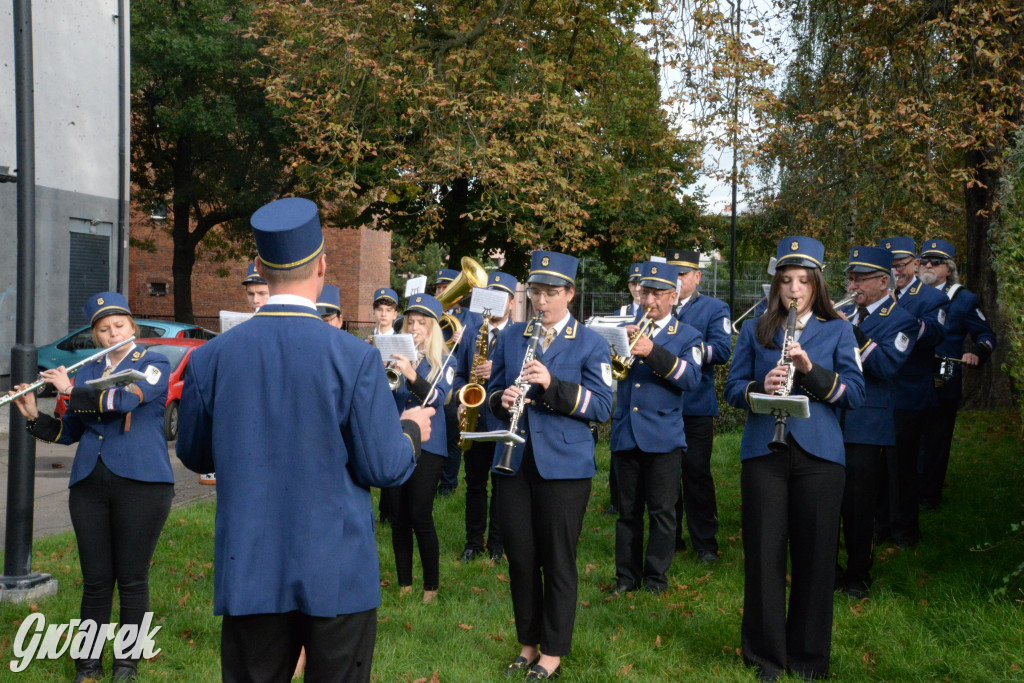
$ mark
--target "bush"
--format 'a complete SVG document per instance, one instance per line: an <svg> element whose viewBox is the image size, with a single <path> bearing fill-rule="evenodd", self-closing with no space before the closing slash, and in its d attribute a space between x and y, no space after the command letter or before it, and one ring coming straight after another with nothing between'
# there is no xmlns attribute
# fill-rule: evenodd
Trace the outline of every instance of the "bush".
<svg viewBox="0 0 1024 683"><path fill-rule="evenodd" d="M999 283L999 298L1000 312L1005 323L1004 336L998 341L1007 348L1006 359L1002 369L1009 374L1015 401L1024 416L1024 134L1018 134L1015 151L1011 154L1004 177L997 228L990 237L994 260L994 267Z"/></svg>

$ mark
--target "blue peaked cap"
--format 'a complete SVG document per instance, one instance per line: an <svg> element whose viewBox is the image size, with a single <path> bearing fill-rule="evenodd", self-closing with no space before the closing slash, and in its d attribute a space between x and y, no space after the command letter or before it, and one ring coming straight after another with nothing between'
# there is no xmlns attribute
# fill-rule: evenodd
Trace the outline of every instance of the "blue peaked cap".
<svg viewBox="0 0 1024 683"><path fill-rule="evenodd" d="M641 268L643 264L642 262L637 262L632 264L630 268L628 281L632 282L639 279L641 275Z"/></svg>
<svg viewBox="0 0 1024 683"><path fill-rule="evenodd" d="M531 266L527 282L544 284L554 286L563 286L570 285L575 287L575 279L579 261L574 257L563 253L548 251L533 251L531 258Z"/></svg>
<svg viewBox="0 0 1024 683"><path fill-rule="evenodd" d="M498 271L494 271L489 274L487 288L504 291L514 297L518 284L517 280L512 276L506 273Z"/></svg>
<svg viewBox="0 0 1024 683"><path fill-rule="evenodd" d="M250 284L267 284L267 282L264 278L260 276L256 269L256 264L253 262L248 265L246 277L242 282L243 285Z"/></svg>
<svg viewBox="0 0 1024 683"><path fill-rule="evenodd" d="M955 249L953 244L947 241L939 239L926 239L922 246L921 258L925 257L951 259L955 259Z"/></svg>
<svg viewBox="0 0 1024 683"><path fill-rule="evenodd" d="M884 249L870 246L856 246L851 249L847 267L844 272L851 273L867 273L880 272L891 275L892 263L892 254Z"/></svg>
<svg viewBox="0 0 1024 683"><path fill-rule="evenodd" d="M375 291L373 297L373 303L375 304L379 301L385 301L390 300L391 303L397 306L398 300L398 295L396 291L390 288L380 288Z"/></svg>
<svg viewBox="0 0 1024 683"><path fill-rule="evenodd" d="M452 269L443 268L436 271L435 284L440 284L453 281L460 273L460 271Z"/></svg>
<svg viewBox="0 0 1024 683"><path fill-rule="evenodd" d="M324 250L324 240L315 203L307 199L292 197L277 200L262 207L253 214L250 220L260 259L266 267L278 270L293 269L310 262Z"/></svg>
<svg viewBox="0 0 1024 683"><path fill-rule="evenodd" d="M816 239L803 236L791 236L782 239L777 245L776 265L777 269L789 266L799 266L807 268L816 268L820 270L823 266L825 251L824 245Z"/></svg>
<svg viewBox="0 0 1024 683"><path fill-rule="evenodd" d="M341 314L340 299L340 292L337 286L329 284L325 284L316 303L319 312L321 316L327 315L333 313Z"/></svg>
<svg viewBox="0 0 1024 683"><path fill-rule="evenodd" d="M669 289L675 289L677 286L677 280L679 273L679 267L673 264L648 261L641 264L640 286L645 287L662 290Z"/></svg>
<svg viewBox="0 0 1024 683"><path fill-rule="evenodd" d="M441 303L434 297L428 294L417 294L412 296L405 310L406 315L411 312L417 312L431 317L435 320L439 321L443 314L443 309Z"/></svg>
<svg viewBox="0 0 1024 683"><path fill-rule="evenodd" d="M880 242L878 246L891 253L894 259L908 256L917 258L916 246L914 240L909 237L901 236L899 237L891 237Z"/></svg>
<svg viewBox="0 0 1024 683"><path fill-rule="evenodd" d="M90 326L95 324L99 320L104 317L115 314L132 316L127 300L121 293L106 291L97 294L89 298L83 308L85 315L90 320Z"/></svg>

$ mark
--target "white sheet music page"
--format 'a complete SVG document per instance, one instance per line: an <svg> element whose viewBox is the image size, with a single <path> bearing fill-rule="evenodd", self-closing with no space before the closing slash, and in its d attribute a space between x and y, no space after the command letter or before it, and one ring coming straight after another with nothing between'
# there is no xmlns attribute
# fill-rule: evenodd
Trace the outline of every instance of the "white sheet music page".
<svg viewBox="0 0 1024 683"><path fill-rule="evenodd" d="M469 310L482 315L486 314L494 316L500 316L504 314L508 299L508 293L501 291L473 287Z"/></svg>
<svg viewBox="0 0 1024 683"><path fill-rule="evenodd" d="M222 310L219 313L221 333L225 332L235 326L250 319L254 315L251 313L247 313L227 311Z"/></svg>
<svg viewBox="0 0 1024 683"><path fill-rule="evenodd" d="M416 353L415 345L411 334L394 334L392 335L374 335L373 338L375 346L380 353L384 363L393 360L392 354L400 354L415 363Z"/></svg>
<svg viewBox="0 0 1024 683"><path fill-rule="evenodd" d="M626 328L607 325L594 324L589 328L599 334L608 342L612 355L624 356L629 354L629 340Z"/></svg>
<svg viewBox="0 0 1024 683"><path fill-rule="evenodd" d="M425 293L427 278L425 275L421 275L406 281L406 285L404 295L406 299L416 294Z"/></svg>

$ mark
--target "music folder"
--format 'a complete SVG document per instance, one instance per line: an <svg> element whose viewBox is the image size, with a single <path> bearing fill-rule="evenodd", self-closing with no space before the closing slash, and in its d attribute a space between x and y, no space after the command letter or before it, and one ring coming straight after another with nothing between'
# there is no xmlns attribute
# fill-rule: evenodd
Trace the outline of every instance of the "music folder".
<svg viewBox="0 0 1024 683"><path fill-rule="evenodd" d="M507 430L495 430L484 432L461 432L460 436L463 440L470 441L496 442L522 444L526 442L524 438Z"/></svg>
<svg viewBox="0 0 1024 683"><path fill-rule="evenodd" d="M147 375L135 369L126 369L107 376L85 381L85 384L101 390L117 386L122 386L133 383L137 383L147 379ZM159 372L156 377L159 378Z"/></svg>
<svg viewBox="0 0 1024 683"><path fill-rule="evenodd" d="M802 395L780 396L753 392L748 395L752 412L760 414L781 415L785 414L789 417L806 418L810 416L808 396Z"/></svg>

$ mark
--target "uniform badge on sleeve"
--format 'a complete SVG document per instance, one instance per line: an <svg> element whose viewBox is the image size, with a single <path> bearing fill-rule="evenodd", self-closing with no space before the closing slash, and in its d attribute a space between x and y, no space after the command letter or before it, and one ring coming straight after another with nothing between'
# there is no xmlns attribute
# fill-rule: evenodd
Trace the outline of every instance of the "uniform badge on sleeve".
<svg viewBox="0 0 1024 683"><path fill-rule="evenodd" d="M731 334L732 331L731 326L731 321L727 318L723 318L723 329L727 334Z"/></svg>
<svg viewBox="0 0 1024 683"><path fill-rule="evenodd" d="M695 364L699 366L702 365L702 357L701 350L696 346L691 349L693 359Z"/></svg>
<svg viewBox="0 0 1024 683"><path fill-rule="evenodd" d="M602 378L605 384L610 387L612 386L612 372L611 365L607 363L601 363L601 370Z"/></svg>
<svg viewBox="0 0 1024 683"><path fill-rule="evenodd" d="M453 367L449 366L446 371L445 377L447 382L450 386L452 383L454 378L455 370Z"/></svg>
<svg viewBox="0 0 1024 683"><path fill-rule="evenodd" d="M162 375L161 371L156 367L152 365L149 365L144 372L145 380L149 385L154 386L158 383Z"/></svg>
<svg viewBox="0 0 1024 683"><path fill-rule="evenodd" d="M861 372L863 372L863 367L862 363L861 354L859 348L855 346L853 349L856 362L858 367Z"/></svg>
<svg viewBox="0 0 1024 683"><path fill-rule="evenodd" d="M987 321L987 320L980 309L981 308L976 308L975 311L978 317L983 321Z"/></svg>
<svg viewBox="0 0 1024 683"><path fill-rule="evenodd" d="M938 322L942 325L944 325L946 320L946 311L940 309L937 316L938 320Z"/></svg>
<svg viewBox="0 0 1024 683"><path fill-rule="evenodd" d="M902 332L899 332L895 340L895 346L901 353L907 351L910 341L909 337Z"/></svg>

